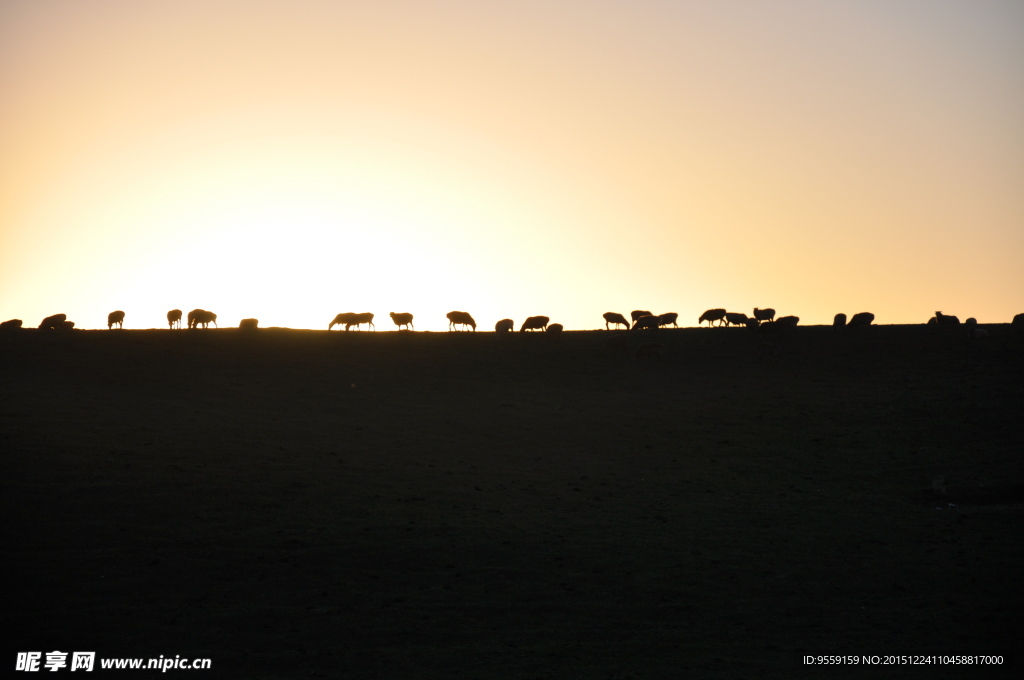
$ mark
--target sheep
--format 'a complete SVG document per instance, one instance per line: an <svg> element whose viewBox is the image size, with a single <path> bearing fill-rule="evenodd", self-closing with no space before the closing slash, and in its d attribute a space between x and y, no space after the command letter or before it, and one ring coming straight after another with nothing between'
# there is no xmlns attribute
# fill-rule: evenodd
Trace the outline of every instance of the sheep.
<svg viewBox="0 0 1024 680"><path fill-rule="evenodd" d="M239 329L253 330L258 328L258 319L254 318L248 318L242 319L239 323Z"/></svg>
<svg viewBox="0 0 1024 680"><path fill-rule="evenodd" d="M344 324L346 328L351 325L351 321L355 314L350 312L348 313L339 313L331 322L328 329L329 331L336 325L340 326Z"/></svg>
<svg viewBox="0 0 1024 680"><path fill-rule="evenodd" d="M511 332L514 330L514 323L512 319L507 319L507 318L498 321L495 325L495 332L499 334Z"/></svg>
<svg viewBox="0 0 1024 680"><path fill-rule="evenodd" d="M60 330L72 330L75 326L75 321L66 320L61 323Z"/></svg>
<svg viewBox="0 0 1024 680"><path fill-rule="evenodd" d="M659 315L659 326L666 326L670 324L677 328L678 328L677 320L679 314L672 312Z"/></svg>
<svg viewBox="0 0 1024 680"><path fill-rule="evenodd" d="M775 314L775 310L771 308L761 309L755 307L753 310L753 317L758 323L763 322L773 322Z"/></svg>
<svg viewBox="0 0 1024 680"><path fill-rule="evenodd" d="M632 330L643 329L656 329L660 327L660 317L651 315L647 315L636 319L632 327Z"/></svg>
<svg viewBox="0 0 1024 680"><path fill-rule="evenodd" d="M118 310L108 314L107 324L108 326L108 330L112 330L113 325L118 324L119 328L123 328L123 322L126 312Z"/></svg>
<svg viewBox="0 0 1024 680"><path fill-rule="evenodd" d="M1024 326L1024 313L1019 313L1014 316L1011 323L1014 326Z"/></svg>
<svg viewBox="0 0 1024 680"><path fill-rule="evenodd" d="M54 314L43 319L38 328L40 329L55 330L62 328L67 318L66 314Z"/></svg>
<svg viewBox="0 0 1024 680"><path fill-rule="evenodd" d="M617 328L619 324L624 325L628 330L630 327L630 322L627 322L625 318L620 314L612 312L607 312L602 315L606 324L606 330L610 330L610 324L615 324Z"/></svg>
<svg viewBox="0 0 1024 680"><path fill-rule="evenodd" d="M746 325L748 318L744 313L727 312L725 315L726 325Z"/></svg>
<svg viewBox="0 0 1024 680"><path fill-rule="evenodd" d="M408 329L413 328L413 314L409 313L396 313L392 312L388 314L400 331L403 325Z"/></svg>
<svg viewBox="0 0 1024 680"><path fill-rule="evenodd" d="M799 317L790 315L779 318L774 321L775 326L783 329L794 328L799 324Z"/></svg>
<svg viewBox="0 0 1024 680"><path fill-rule="evenodd" d="M958 317L954 315L946 315L939 311L937 311L934 316L929 322L930 326L932 324L940 326L956 326L960 325L960 321Z"/></svg>
<svg viewBox="0 0 1024 680"><path fill-rule="evenodd" d="M837 313L834 317L833 323L833 327L839 328L840 327L845 327L847 322L847 317L845 313Z"/></svg>
<svg viewBox="0 0 1024 680"><path fill-rule="evenodd" d="M176 327L180 329L181 326L182 310L178 309L174 309L167 312L167 318L169 326L169 329L173 329Z"/></svg>
<svg viewBox="0 0 1024 680"><path fill-rule="evenodd" d="M446 316L449 321L449 330L450 332L456 329L456 326L470 326L475 333L476 330L476 323L472 316L468 312L458 311L451 311Z"/></svg>
<svg viewBox="0 0 1024 680"><path fill-rule="evenodd" d="M709 327L712 326L714 321L719 321L721 326L727 313L725 309L719 308L706 310L700 317L699 320L699 324L708 321Z"/></svg>
<svg viewBox="0 0 1024 680"><path fill-rule="evenodd" d="M652 312L643 310L633 310L631 313L631 320L634 324L640 318L644 316L653 316Z"/></svg>
<svg viewBox="0 0 1024 680"><path fill-rule="evenodd" d="M209 323L213 322L216 327L217 325L216 321L217 317L215 313L205 310L197 308L189 312L187 317L188 329L197 329L201 323L204 328L208 328Z"/></svg>
<svg viewBox="0 0 1024 680"><path fill-rule="evenodd" d="M544 332L556 334L562 332L564 328L562 324L558 323L548 325Z"/></svg>
<svg viewBox="0 0 1024 680"><path fill-rule="evenodd" d="M520 328L520 332L523 332L527 330L546 330L548 324L550 320L548 316L531 316L526 319Z"/></svg>
<svg viewBox="0 0 1024 680"><path fill-rule="evenodd" d="M853 315L850 319L848 326L852 328L857 327L863 327L871 325L875 318L873 313L867 312L862 312Z"/></svg>
<svg viewBox="0 0 1024 680"><path fill-rule="evenodd" d="M0 331L11 332L21 329L23 325L23 321L20 319L12 319L0 323Z"/></svg>
<svg viewBox="0 0 1024 680"><path fill-rule="evenodd" d="M345 323L345 330L348 331L354 324L357 328L362 324L367 324L375 330L375 326L373 323L374 314L367 312L365 313L353 313L350 319Z"/></svg>

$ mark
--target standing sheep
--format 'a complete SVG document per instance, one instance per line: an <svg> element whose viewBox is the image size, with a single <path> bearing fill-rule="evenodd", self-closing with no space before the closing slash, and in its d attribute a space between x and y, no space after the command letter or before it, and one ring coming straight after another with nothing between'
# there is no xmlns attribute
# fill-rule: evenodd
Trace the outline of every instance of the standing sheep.
<svg viewBox="0 0 1024 680"><path fill-rule="evenodd" d="M495 333L501 334L511 332L514 330L514 323L512 319L503 319L498 321L495 325Z"/></svg>
<svg viewBox="0 0 1024 680"><path fill-rule="evenodd" d="M373 323L374 314L369 312L365 313L354 313L346 323L345 331L349 330L352 325L356 326L358 328L362 324L367 324L375 330L375 326Z"/></svg>
<svg viewBox="0 0 1024 680"><path fill-rule="evenodd" d="M396 313L392 312L388 314L400 331L403 325L408 329L413 328L412 321L413 323L413 315L410 313Z"/></svg>
<svg viewBox="0 0 1024 680"><path fill-rule="evenodd" d="M632 330L643 329L658 329L660 326L660 317L651 315L647 315L636 319L632 327Z"/></svg>
<svg viewBox="0 0 1024 680"><path fill-rule="evenodd" d="M118 327L123 329L123 322L126 312L118 310L108 314L107 324L108 326L108 330L112 330L113 325L118 325Z"/></svg>
<svg viewBox="0 0 1024 680"><path fill-rule="evenodd" d="M174 309L167 312L167 318L169 326L169 329L174 329L176 326L179 330L181 327L182 310L178 309Z"/></svg>
<svg viewBox="0 0 1024 680"><path fill-rule="evenodd" d="M758 323L765 322L773 322L775 314L775 310L771 308L761 309L755 307L753 310L753 318L757 320Z"/></svg>
<svg viewBox="0 0 1024 680"><path fill-rule="evenodd" d="M672 312L659 315L659 326L666 326L670 324L677 328L678 328L677 319L678 321L678 314L673 312Z"/></svg>
<svg viewBox="0 0 1024 680"><path fill-rule="evenodd" d="M727 312L725 315L726 325L747 325L748 317L743 313Z"/></svg>

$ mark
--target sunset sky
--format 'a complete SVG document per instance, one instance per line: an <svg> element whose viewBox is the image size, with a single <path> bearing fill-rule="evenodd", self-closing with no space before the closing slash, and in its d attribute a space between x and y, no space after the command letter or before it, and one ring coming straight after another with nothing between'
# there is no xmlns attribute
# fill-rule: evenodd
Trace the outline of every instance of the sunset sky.
<svg viewBox="0 0 1024 680"><path fill-rule="evenodd" d="M686 326L711 306L749 313L756 305L799 316L805 324L829 323L836 312L873 311L878 323L920 323L936 311L1003 323L1024 310L1024 6L1019 0L619 0L480 0L347 2L340 0L0 0L0 319L22 318L28 327L59 311L84 328L105 327L107 311L125 310L125 328L164 327L166 310L201 307L218 313L223 326L256 316L262 325L324 329L338 311L375 312L380 330L393 328L387 312L413 312L418 330L445 330L447 310L469 310L485 330L500 318L544 314L572 329L597 328L605 311L676 311Z"/></svg>

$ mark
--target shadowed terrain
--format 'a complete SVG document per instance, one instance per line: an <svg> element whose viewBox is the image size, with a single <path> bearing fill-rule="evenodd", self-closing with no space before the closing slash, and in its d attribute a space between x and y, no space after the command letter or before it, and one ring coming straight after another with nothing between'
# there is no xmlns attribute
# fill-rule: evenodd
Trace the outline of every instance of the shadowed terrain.
<svg viewBox="0 0 1024 680"><path fill-rule="evenodd" d="M652 330L612 344L606 331L535 334L292 331L288 329L47 333L31 329L0 336L2 493L6 531L8 661L19 651L96 651L100 657L172 655L212 658L210 677L499 678L884 677L878 668L800 669L799 654L1015 654L1023 622L1020 577L1024 430L1016 423L1024 403L1024 340L1008 326L992 326L984 344L919 326L871 326L851 335L829 327L801 327L769 337L744 328ZM1012 677L1009 669L901 667L900 677ZM633 355L649 334L665 347L656 360Z"/></svg>

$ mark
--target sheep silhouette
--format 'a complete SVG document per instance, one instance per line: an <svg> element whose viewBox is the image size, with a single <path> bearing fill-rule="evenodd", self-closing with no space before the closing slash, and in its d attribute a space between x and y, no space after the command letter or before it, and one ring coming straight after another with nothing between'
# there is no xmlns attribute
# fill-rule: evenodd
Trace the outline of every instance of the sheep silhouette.
<svg viewBox="0 0 1024 680"><path fill-rule="evenodd" d="M451 311L445 316L449 321L449 331L455 331L457 326L466 326L471 327L474 332L476 331L476 323L472 316L469 313L461 311Z"/></svg>
<svg viewBox="0 0 1024 680"><path fill-rule="evenodd" d="M507 333L513 331L514 327L514 323L512 319L505 318L498 321L495 325L495 332L500 334Z"/></svg>
<svg viewBox="0 0 1024 680"><path fill-rule="evenodd" d="M839 328L845 326L847 322L847 317L845 313L837 313L833 320L833 327Z"/></svg>
<svg viewBox="0 0 1024 680"><path fill-rule="evenodd" d="M167 312L167 320L169 325L169 329L173 329L176 327L180 329L181 326L182 310L178 309L174 309Z"/></svg>
<svg viewBox="0 0 1024 680"><path fill-rule="evenodd" d="M753 310L753 317L758 323L765 322L773 322L775 314L775 310L771 308L761 309L755 307Z"/></svg>
<svg viewBox="0 0 1024 680"><path fill-rule="evenodd" d="M727 312L725 315L726 325L747 325L748 317L744 313L732 312Z"/></svg>
<svg viewBox="0 0 1024 680"><path fill-rule="evenodd" d="M244 318L239 323L239 329L248 330L254 330L258 328L258 319L254 318Z"/></svg>
<svg viewBox="0 0 1024 680"><path fill-rule="evenodd" d="M632 326L632 330L645 329L656 329L660 327L660 317L652 315L648 315L637 318Z"/></svg>
<svg viewBox="0 0 1024 680"><path fill-rule="evenodd" d="M330 322L328 330L330 331L335 325L346 325L346 330L352 319L355 315L355 313L348 312L350 313L340 313Z"/></svg>
<svg viewBox="0 0 1024 680"><path fill-rule="evenodd" d="M652 312L644 310L633 310L630 315L633 325L639 319L645 316L653 316Z"/></svg>
<svg viewBox="0 0 1024 680"><path fill-rule="evenodd" d="M677 328L678 328L678 314L673 312L665 313L658 316L659 322L659 326L666 326L670 324Z"/></svg>
<svg viewBox="0 0 1024 680"><path fill-rule="evenodd" d="M112 329L115 324L120 328L123 328L123 321L125 316L125 312L120 310L109 313L107 320L108 329Z"/></svg>
<svg viewBox="0 0 1024 680"><path fill-rule="evenodd" d="M526 319L520 329L520 333L529 330L546 330L548 324L550 320L550 318L546 316L531 316Z"/></svg>
<svg viewBox="0 0 1024 680"><path fill-rule="evenodd" d="M862 312L853 315L850 319L848 326L852 328L870 326L873 322L875 317L873 313L867 312Z"/></svg>
<svg viewBox="0 0 1024 680"><path fill-rule="evenodd" d="M786 329L795 328L799 322L799 317L790 315L779 318L774 321L775 326L781 329Z"/></svg>
<svg viewBox="0 0 1024 680"><path fill-rule="evenodd" d="M612 312L607 312L602 315L606 325L606 330L610 330L610 324L615 324L617 329L619 324L624 325L626 329L629 329L631 324L627 321L623 315Z"/></svg>
<svg viewBox="0 0 1024 680"><path fill-rule="evenodd" d="M365 313L355 313L346 323L346 331L350 329L350 327L354 325L358 328L361 324L366 324L376 330L373 322L374 314L367 312Z"/></svg>
<svg viewBox="0 0 1024 680"><path fill-rule="evenodd" d="M544 332L556 334L561 333L564 329L563 325L559 323L555 323L547 326Z"/></svg>
<svg viewBox="0 0 1024 680"><path fill-rule="evenodd" d="M63 328L64 324L67 319L67 315L62 313L49 316L44 318L38 327L39 329L56 330Z"/></svg>
<svg viewBox="0 0 1024 680"><path fill-rule="evenodd" d="M0 331L11 332L21 329L23 325L23 321L20 319L11 319L0 323Z"/></svg>
<svg viewBox="0 0 1024 680"><path fill-rule="evenodd" d="M408 329L413 328L413 314L409 313L396 313L392 312L388 314L400 331L403 325Z"/></svg>
<svg viewBox="0 0 1024 680"><path fill-rule="evenodd" d="M187 320L189 329L197 329L201 323L204 328L208 328L209 323L214 323L214 325L219 327L216 322L218 316L214 313L206 310L196 308L188 313Z"/></svg>
<svg viewBox="0 0 1024 680"><path fill-rule="evenodd" d="M718 308L706 310L700 317L699 320L699 324L708 321L709 327L713 325L715 321L721 322L718 324L722 326L725 322L725 318L727 313L726 309Z"/></svg>

